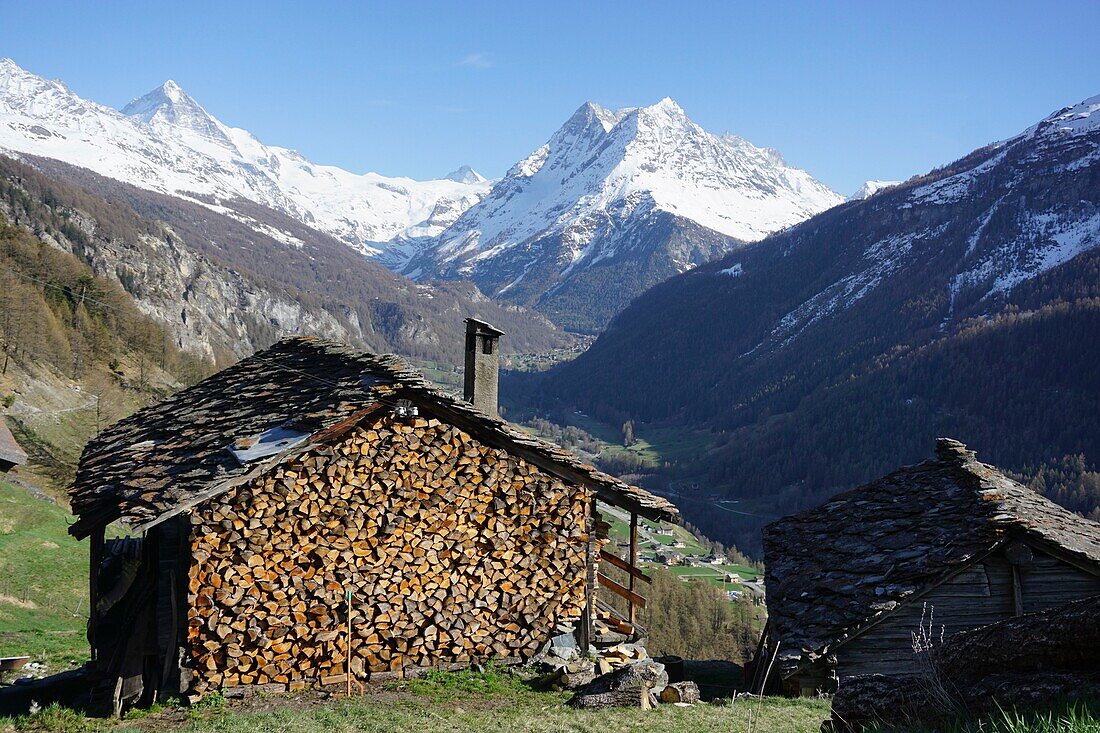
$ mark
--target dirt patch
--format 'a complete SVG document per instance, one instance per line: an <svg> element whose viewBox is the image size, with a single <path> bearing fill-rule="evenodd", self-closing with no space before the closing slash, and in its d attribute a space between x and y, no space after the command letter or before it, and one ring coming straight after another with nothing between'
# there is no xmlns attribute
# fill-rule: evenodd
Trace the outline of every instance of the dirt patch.
<svg viewBox="0 0 1100 733"><path fill-rule="evenodd" d="M31 600L24 601L18 598L8 595L0 594L0 604L10 605L26 609L34 609L38 606Z"/></svg>

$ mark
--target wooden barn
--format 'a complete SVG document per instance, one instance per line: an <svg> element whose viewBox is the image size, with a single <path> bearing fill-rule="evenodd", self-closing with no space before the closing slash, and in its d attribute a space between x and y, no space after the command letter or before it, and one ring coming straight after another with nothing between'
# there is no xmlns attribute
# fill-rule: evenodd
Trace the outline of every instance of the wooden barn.
<svg viewBox="0 0 1100 733"><path fill-rule="evenodd" d="M86 447L72 492L73 536L90 538L92 615L89 624L96 706L109 709L160 694L202 694L213 689L262 684L288 689L405 674L411 669L531 658L555 637L571 633L582 646L594 640L597 624L628 635L639 630L596 597L600 585L644 605L635 587L636 544L625 559L605 551L607 524L600 520L598 501L652 520L679 520L673 504L588 466L566 451L525 434L434 388L397 359L310 338L291 338L112 426ZM494 343L501 333L474 321L468 330L467 369L493 369L495 374L474 381L496 387ZM629 572L629 588L599 573L600 558ZM120 520L131 529L127 538L104 539L109 525Z"/></svg>
<svg viewBox="0 0 1100 733"><path fill-rule="evenodd" d="M874 673L893 674L919 671L913 642L936 645L956 632L1100 594L1100 525L1068 511L977 460L974 453L955 440L938 439L935 458L900 470L833 498L820 507L775 522L764 529L768 621L754 668L761 678L771 668L768 684L789 694L832 692L849 676Z"/></svg>
<svg viewBox="0 0 1100 733"><path fill-rule="evenodd" d="M5 473L20 465L24 465L28 459L26 454L17 442L0 415L0 473Z"/></svg>

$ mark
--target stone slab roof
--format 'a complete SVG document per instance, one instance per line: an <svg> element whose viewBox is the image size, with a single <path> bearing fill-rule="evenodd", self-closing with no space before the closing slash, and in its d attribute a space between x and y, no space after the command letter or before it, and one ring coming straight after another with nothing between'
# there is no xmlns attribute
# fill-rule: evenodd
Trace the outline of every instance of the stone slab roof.
<svg viewBox="0 0 1100 733"><path fill-rule="evenodd" d="M900 470L835 497L823 505L765 526L763 538L769 625L774 637L788 653L801 649L816 654L827 653L869 623L992 550L1007 538L1030 539L1055 547L1068 556L1100 568L1100 525L1064 509L991 467L976 460L975 454L958 441L940 438L933 459Z"/></svg>
<svg viewBox="0 0 1100 733"><path fill-rule="evenodd" d="M16 465L22 465L26 463L27 459L27 455L18 444L1 416L0 417L0 461Z"/></svg>
<svg viewBox="0 0 1100 733"><path fill-rule="evenodd" d="M243 465L227 448L241 440L280 427L314 437L273 455L279 461L324 439L326 432L357 420L369 409L393 409L399 399L410 399L421 411L457 425L478 440L521 456L549 471L593 487L599 498L636 511L651 518L678 521L679 511L668 501L593 468L570 453L477 411L469 404L435 389L417 372L392 355L373 355L345 345L307 337L296 337L285 340L111 426L86 446L71 493L72 510L80 519L69 529L74 536L85 537L96 527L120 519L140 529L206 499L267 465L264 461Z"/></svg>

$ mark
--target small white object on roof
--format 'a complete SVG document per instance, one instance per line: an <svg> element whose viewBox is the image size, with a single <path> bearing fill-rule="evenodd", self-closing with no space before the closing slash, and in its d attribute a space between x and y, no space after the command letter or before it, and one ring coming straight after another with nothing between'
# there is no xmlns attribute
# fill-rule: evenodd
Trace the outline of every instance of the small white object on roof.
<svg viewBox="0 0 1100 733"><path fill-rule="evenodd" d="M227 448L242 465L247 464L258 459L277 454L299 445L309 438L310 433L296 430L285 427L285 423L255 435L239 439Z"/></svg>

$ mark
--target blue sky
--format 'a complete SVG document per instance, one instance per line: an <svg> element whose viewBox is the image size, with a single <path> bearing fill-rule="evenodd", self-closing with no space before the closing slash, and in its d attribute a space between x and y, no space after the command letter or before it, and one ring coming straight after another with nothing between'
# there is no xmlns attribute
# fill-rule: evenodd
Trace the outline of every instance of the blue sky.
<svg viewBox="0 0 1100 733"><path fill-rule="evenodd" d="M223 122L249 129L265 142L296 148L313 160L356 170L429 179L467 163L489 175L498 175L543 142L586 99L612 107L645 105L671 95L702 127L715 132L731 131L761 145L777 147L787 159L845 194L868 178L904 178L946 163L985 143L1010 136L1058 108L1100 93L1100 2L784 3L509 2L505 3L151 3L0 0L0 51L32 72L66 81L78 94L117 107L171 77Z"/></svg>

